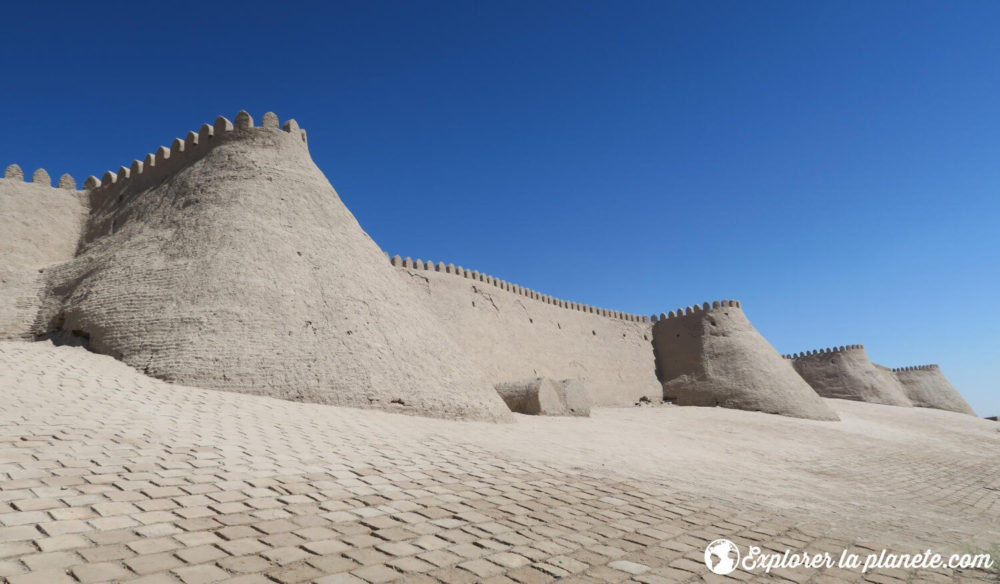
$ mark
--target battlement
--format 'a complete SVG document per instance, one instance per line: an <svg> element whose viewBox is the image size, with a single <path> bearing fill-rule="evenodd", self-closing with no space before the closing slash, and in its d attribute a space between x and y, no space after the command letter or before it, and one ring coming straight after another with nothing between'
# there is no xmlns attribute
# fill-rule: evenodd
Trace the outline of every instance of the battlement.
<svg viewBox="0 0 1000 584"><path fill-rule="evenodd" d="M910 366L897 368L893 368L892 371L896 373L902 372L917 371L931 371L940 369L939 365L935 364L924 364L926 365Z"/></svg>
<svg viewBox="0 0 1000 584"><path fill-rule="evenodd" d="M698 304L684 308L679 308L675 311L669 311L667 314L661 313L658 318L656 314L649 316L649 320L654 323L671 319L680 318L726 308L741 308L741 301L725 299L723 300L717 300L699 305Z"/></svg>
<svg viewBox="0 0 1000 584"><path fill-rule="evenodd" d="M543 303L567 309L630 322L649 322L649 318L644 316L606 309L564 300L529 289L474 270L470 270L452 264L436 263L418 258L414 261L411 257L402 258L398 254L390 259L391 265L399 268L438 272L474 280Z"/></svg>
<svg viewBox="0 0 1000 584"><path fill-rule="evenodd" d="M200 157L230 134L236 136L253 131L283 131L300 137L303 145L307 146L306 131L300 128L294 119L288 119L282 127L276 114L268 112L263 115L260 126L255 128L253 119L247 111L240 111L232 122L220 115L212 125L203 124L198 131L189 131L184 139L175 138L170 147L161 146L153 153L147 154L143 160L133 160L129 166L121 166L117 171L107 170L100 179L92 175L84 181L83 188L90 192L92 207L96 207L130 187L133 192L154 184Z"/></svg>
<svg viewBox="0 0 1000 584"><path fill-rule="evenodd" d="M851 345L835 347L830 347L797 353L781 355L786 359L797 359L817 357L821 357L830 354L834 354L852 350L863 350L865 345L855 344L856 345Z"/></svg>
<svg viewBox="0 0 1000 584"><path fill-rule="evenodd" d="M18 164L11 164L5 170L2 178L5 180L20 181L24 182L24 173ZM45 169L39 168L32 174L31 183L43 186L52 187L51 177ZM73 191L77 190L76 182L70 174L64 174L59 177L56 188Z"/></svg>

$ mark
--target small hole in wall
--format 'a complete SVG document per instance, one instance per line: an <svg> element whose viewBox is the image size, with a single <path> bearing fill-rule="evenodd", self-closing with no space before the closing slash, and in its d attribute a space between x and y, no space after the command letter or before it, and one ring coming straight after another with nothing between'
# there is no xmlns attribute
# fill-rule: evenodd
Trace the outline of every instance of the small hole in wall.
<svg viewBox="0 0 1000 584"><path fill-rule="evenodd" d="M475 301L473 300L472 302L472 306L475 307L476 305Z"/></svg>
<svg viewBox="0 0 1000 584"><path fill-rule="evenodd" d="M677 333L676 338L680 338L681 336L682 335L678 334Z"/></svg>
<svg viewBox="0 0 1000 584"><path fill-rule="evenodd" d="M596 331L594 330L592 330L592 335L596 336Z"/></svg>
<svg viewBox="0 0 1000 584"><path fill-rule="evenodd" d="M557 327L561 330L561 324L559 323L557 323Z"/></svg>
<svg viewBox="0 0 1000 584"><path fill-rule="evenodd" d="M644 340L648 341L649 340L647 335L644 334L643 336Z"/></svg>
<svg viewBox="0 0 1000 584"><path fill-rule="evenodd" d="M532 318L529 318L529 323L533 323L534 322Z"/></svg>

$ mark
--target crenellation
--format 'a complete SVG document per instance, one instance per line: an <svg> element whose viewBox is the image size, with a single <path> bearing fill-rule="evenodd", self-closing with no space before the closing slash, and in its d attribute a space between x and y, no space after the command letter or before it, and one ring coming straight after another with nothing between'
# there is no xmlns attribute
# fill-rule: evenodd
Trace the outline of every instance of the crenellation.
<svg viewBox="0 0 1000 584"><path fill-rule="evenodd" d="M233 125L228 119L223 116L218 116L214 123L213 130L213 136L221 136L226 133L233 131Z"/></svg>
<svg viewBox="0 0 1000 584"><path fill-rule="evenodd" d="M41 185L53 188L51 176L44 168L38 168L32 175L30 183L36 185ZM5 170L2 178L6 180L25 182L24 173L20 166L16 164L10 164ZM76 191L76 182L71 175L64 173L59 178L54 188L73 191Z"/></svg>
<svg viewBox="0 0 1000 584"><path fill-rule="evenodd" d="M293 119L288 119L283 126L283 131L290 133L297 133L300 129L298 123Z"/></svg>
<svg viewBox="0 0 1000 584"><path fill-rule="evenodd" d="M579 311L628 322L641 323L650 323L651 319L647 317L563 300L526 287L511 283L481 272L442 262L424 261L419 258L413 261L406 257L398 263L391 261L391 266L446 273L481 282L536 301L566 309ZM651 320L655 322L655 316Z"/></svg>
<svg viewBox="0 0 1000 584"><path fill-rule="evenodd" d="M16 164L10 164L5 170L4 175L4 179L11 180L24 180L24 175L22 169Z"/></svg>
<svg viewBox="0 0 1000 584"><path fill-rule="evenodd" d="M261 123L261 127L271 129L280 130L280 122L278 117L275 113L271 112L267 112L262 116Z"/></svg>
<svg viewBox="0 0 1000 584"><path fill-rule="evenodd" d="M858 350L863 350L865 346L858 344L852 344L835 347L828 347L817 350L809 350L799 353L792 354L791 358L796 359L840 353Z"/></svg>
<svg viewBox="0 0 1000 584"><path fill-rule="evenodd" d="M199 138L199 144L208 144L208 143L214 135L214 127L208 124L203 124L200 129L198 134Z"/></svg>
<svg viewBox="0 0 1000 584"><path fill-rule="evenodd" d="M242 110L235 116L234 125L236 131L244 131L254 128L253 119L247 111Z"/></svg>
<svg viewBox="0 0 1000 584"><path fill-rule="evenodd" d="M155 155L154 164L158 167L164 167L171 156L171 150L165 146L161 146L156 150Z"/></svg>
<svg viewBox="0 0 1000 584"><path fill-rule="evenodd" d="M153 169L161 172L157 176L162 176L162 173L176 170L180 163L191 160L190 154L199 151L199 146L209 144L214 136L233 131L234 127L225 117L219 116L213 125L202 124L199 131L188 131L184 139L175 138L169 147L161 146L153 153L147 154L143 160L133 161L129 168L121 167L112 180L108 180L107 176L98 183L94 180L88 188L93 189L107 188L115 184L117 189L124 188L140 177L148 176ZM241 130L247 131L253 128L252 118L245 111L237 115ZM94 200L107 200L106 194L103 199L99 198Z"/></svg>
<svg viewBox="0 0 1000 584"><path fill-rule="evenodd" d="M891 371L896 372L921 371L930 371L936 369L940 369L939 364L923 364L925 365L909 366L897 368L892 368Z"/></svg>
<svg viewBox="0 0 1000 584"><path fill-rule="evenodd" d="M87 190L92 190L98 188L101 184L100 180L96 177L90 174L85 180L83 184L83 188Z"/></svg>
<svg viewBox="0 0 1000 584"><path fill-rule="evenodd" d="M70 174L66 173L60 176L57 186L59 188L76 191L76 182Z"/></svg>
<svg viewBox="0 0 1000 584"><path fill-rule="evenodd" d="M117 175L109 170L105 172L102 178L101 186L104 187L114 184L117 180Z"/></svg>
<svg viewBox="0 0 1000 584"><path fill-rule="evenodd" d="M31 182L37 184L42 184L51 187L51 179L48 173L44 169L40 168L33 173Z"/></svg>

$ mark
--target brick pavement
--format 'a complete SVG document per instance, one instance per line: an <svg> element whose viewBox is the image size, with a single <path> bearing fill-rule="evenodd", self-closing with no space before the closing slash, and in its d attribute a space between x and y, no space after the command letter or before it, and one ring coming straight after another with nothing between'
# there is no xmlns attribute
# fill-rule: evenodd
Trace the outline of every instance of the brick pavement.
<svg viewBox="0 0 1000 584"><path fill-rule="evenodd" d="M769 575L738 571L726 578L709 574L701 560L706 543L720 537L781 551L786 547L810 551L877 550L879 533L870 526L853 532L774 502L743 496L737 479L729 490L693 488L689 481L671 481L669 468L655 476L501 454L475 438L505 432L515 438L519 427L441 421L299 403L170 385L148 378L107 357L41 344L0 343L0 576L11 584L130 582L143 583L418 583L664 582L775 581L808 582L991 582L989 574L965 570L887 570L866 574L837 570L780 570ZM883 452L857 460L850 472L872 477L872 498L916 510L936 500L966 528L939 534L941 547L951 549L996 524L998 475L975 463ZM893 476L913 476L914 463L929 480L899 487ZM813 472L836 474L845 464L836 461ZM654 420L663 413L650 407L638 414ZM561 439L556 425L551 440Z"/></svg>

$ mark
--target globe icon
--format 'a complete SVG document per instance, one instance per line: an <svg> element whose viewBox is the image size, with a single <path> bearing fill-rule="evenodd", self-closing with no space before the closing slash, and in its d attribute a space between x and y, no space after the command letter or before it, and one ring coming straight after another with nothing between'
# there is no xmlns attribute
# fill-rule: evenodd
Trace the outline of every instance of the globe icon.
<svg viewBox="0 0 1000 584"><path fill-rule="evenodd" d="M740 560L740 553L738 547L731 541L727 539L718 539L710 543L706 548L704 557L705 563L709 570L715 574L724 575L729 574L735 570Z"/></svg>

